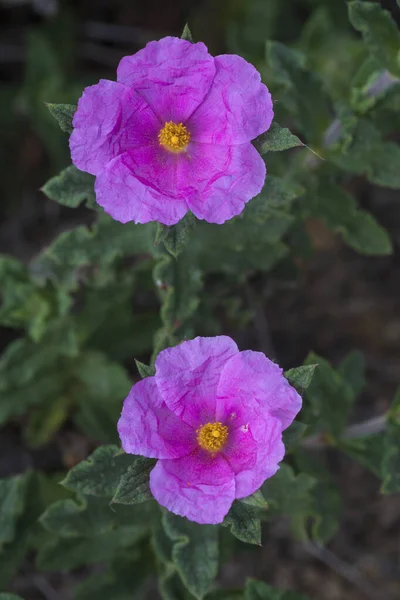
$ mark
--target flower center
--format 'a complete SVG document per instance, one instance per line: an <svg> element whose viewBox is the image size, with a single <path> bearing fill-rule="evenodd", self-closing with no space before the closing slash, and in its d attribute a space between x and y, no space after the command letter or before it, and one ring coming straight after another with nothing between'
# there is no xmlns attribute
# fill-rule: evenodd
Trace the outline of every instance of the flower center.
<svg viewBox="0 0 400 600"><path fill-rule="evenodd" d="M228 427L221 424L221 422L217 422L213 423L208 423L197 430L197 440L201 448L202 448L210 452L216 452L222 449L226 443L228 436Z"/></svg>
<svg viewBox="0 0 400 600"><path fill-rule="evenodd" d="M160 131L158 135L159 142L163 147L172 152L181 152L185 150L190 140L190 134L186 127L181 123L177 124L171 121L166 123Z"/></svg>

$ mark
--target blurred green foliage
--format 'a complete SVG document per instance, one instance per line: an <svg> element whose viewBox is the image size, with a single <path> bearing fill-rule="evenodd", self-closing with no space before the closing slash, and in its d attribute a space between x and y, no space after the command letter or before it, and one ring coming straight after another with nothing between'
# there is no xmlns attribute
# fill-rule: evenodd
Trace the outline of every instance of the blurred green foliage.
<svg viewBox="0 0 400 600"><path fill-rule="evenodd" d="M392 253L392 240L381 225L359 205L351 186L354 177L364 177L373 185L400 188L399 150L395 135L400 126L399 35L395 22L379 3L364 2L231 0L220 9L227 36L222 42L228 51L239 53L258 67L275 100L276 121L269 132L254 143L265 159L269 173L263 192L246 206L243 214L220 226L197 222L190 215L173 228L116 223L95 204L93 178L68 165L67 135L57 128L54 116L64 132L70 132L74 105L90 78L77 76L75 22L65 11L30 32L27 42L27 60L22 85L12 84L0 92L0 122L7 148L2 169L12 171L22 132L31 131L45 148L50 179L41 189L52 200L69 209L80 210L81 219L25 263L8 254L0 256L0 324L17 333L0 358L0 423L17 422L29 447L38 448L50 442L67 422L96 444L103 443L88 460L74 467L63 480L32 471L0 480L0 589L5 589L30 552L34 551L38 568L45 570L72 569L97 562L108 563L106 572L89 577L75 588L74 598L126 600L143 597L147 577L157 571L161 596L167 600L199 598L302 600L302 594L276 590L262 582L248 581L243 591L212 590L220 558L230 554L219 543L236 550L238 541L259 545L263 528L276 517L288 516L295 537L327 543L339 526L342 499L322 459L311 457L306 445L319 440L348 454L382 478L382 493L400 492L399 397L387 415L387 431L355 439L345 437L350 414L365 383L363 358L352 351L337 367L311 352L304 365L285 374L304 396L304 411L286 434L289 457L276 476L266 482L257 496L235 502L222 528L200 526L160 510L148 490L149 460L126 456L118 451L116 425L122 402L137 374L133 366L136 357L140 376L149 376L157 352L193 335L215 335L231 325L238 330L254 316L237 290L255 276L265 277L277 266L288 265L295 274L298 262L313 247L306 228L310 219L318 219L358 253L381 256ZM11 212L11 199L20 197L23 183L14 179L4 184L4 214ZM6 600L16 596L0 594Z"/></svg>

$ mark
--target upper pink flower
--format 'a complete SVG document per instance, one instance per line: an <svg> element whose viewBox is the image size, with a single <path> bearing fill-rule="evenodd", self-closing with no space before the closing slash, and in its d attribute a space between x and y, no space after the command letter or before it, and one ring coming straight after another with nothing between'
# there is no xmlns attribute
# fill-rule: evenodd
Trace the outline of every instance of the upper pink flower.
<svg viewBox="0 0 400 600"><path fill-rule="evenodd" d="M264 162L250 141L270 127L273 117L271 96L255 68L238 55L211 56L202 42L194 44L178 38L168 37L150 43L134 55L122 58L117 71L117 82L102 80L97 84L86 88L81 96L73 122L74 130L70 138L71 160L80 169L96 176L95 190L97 201L113 218L122 222L134 221L138 223L158 221L166 225L176 224L190 209L197 218L220 224L241 212L246 202L259 193L264 183L266 171Z"/></svg>
<svg viewBox="0 0 400 600"><path fill-rule="evenodd" d="M159 459L150 475L150 488L156 500L172 512L199 523L215 524L222 522L235 498L243 498L257 491L265 480L275 474L285 452L281 432L290 425L301 407L302 399L284 377L280 368L259 352L248 351L240 352L232 339L224 336L210 338L199 337L160 352L156 360L156 374L135 384L125 401L118 425L118 429L124 451Z"/></svg>

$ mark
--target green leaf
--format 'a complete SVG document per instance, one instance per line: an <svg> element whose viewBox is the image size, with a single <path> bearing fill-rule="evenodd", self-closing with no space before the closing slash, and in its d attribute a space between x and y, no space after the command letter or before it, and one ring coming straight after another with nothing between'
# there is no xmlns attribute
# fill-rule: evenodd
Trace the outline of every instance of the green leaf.
<svg viewBox="0 0 400 600"><path fill-rule="evenodd" d="M285 372L284 374L286 378L292 386L296 388L301 394L308 388L311 383L317 364L308 364L310 365L305 365L295 368L293 368Z"/></svg>
<svg viewBox="0 0 400 600"><path fill-rule="evenodd" d="M240 499L239 502L243 503L249 506L262 509L268 508L268 504L264 498L262 494L261 490L258 490L251 495Z"/></svg>
<svg viewBox="0 0 400 600"><path fill-rule="evenodd" d="M30 416L24 432L24 438L29 447L33 448L37 448L50 442L54 435L61 427L68 418L71 402L69 396L51 397L51 403L47 402L32 412Z"/></svg>
<svg viewBox="0 0 400 600"><path fill-rule="evenodd" d="M246 582L244 600L309 600L305 595L289 590L280 590L270 586L264 582L253 579L248 579Z"/></svg>
<svg viewBox="0 0 400 600"><path fill-rule="evenodd" d="M17 521L24 508L24 504L27 479L23 474L17 476L0 479L0 549L3 544L10 542L14 539Z"/></svg>
<svg viewBox="0 0 400 600"><path fill-rule="evenodd" d="M196 219L192 213L188 212L177 224L168 227L159 223L157 229L155 243L156 245L162 242L169 253L175 258L180 254L190 239L191 231L196 225Z"/></svg>
<svg viewBox="0 0 400 600"><path fill-rule="evenodd" d="M181 39L187 40L188 41L192 43L194 43L194 41L192 35L192 34L187 23L186 23L183 30L181 37Z"/></svg>
<svg viewBox="0 0 400 600"><path fill-rule="evenodd" d="M276 82L283 86L284 94L280 96L280 100L287 110L293 115L296 127L313 142L319 143L323 133L331 122L331 112L328 100L321 83L317 76L306 67L304 54L275 41L269 41L266 46L267 62L271 69Z"/></svg>
<svg viewBox="0 0 400 600"><path fill-rule="evenodd" d="M100 213L96 224L90 230L86 227L80 226L70 231L65 232L58 236L55 241L36 258L32 266L33 273L38 280L56 279L60 285L75 289L78 275L82 278L84 267L90 266L109 265L119 257L140 254L146 254L151 255L154 249L153 243L154 235L154 224L138 225L131 223L123 224L113 220L107 215Z"/></svg>
<svg viewBox="0 0 400 600"><path fill-rule="evenodd" d="M93 202L95 200L94 187L94 177L91 175L78 170L74 165L70 165L58 175L50 179L41 189L46 196L62 205L74 208L78 206L85 200L89 200Z"/></svg>
<svg viewBox="0 0 400 600"><path fill-rule="evenodd" d="M0 324L10 327L25 327L31 337L35 342L39 342L45 333L51 319L61 316L65 313L69 306L70 300L66 295L59 293L51 286L37 286L31 278L28 268L18 260L10 256L0 254L0 277L2 301L0 308Z"/></svg>
<svg viewBox="0 0 400 600"><path fill-rule="evenodd" d="M213 525L200 525L170 513L164 513L163 518L163 524L166 534L174 543L172 551L173 562L183 582L190 592L198 599L202 599L209 589L217 574L219 554L218 545L218 527Z"/></svg>
<svg viewBox="0 0 400 600"><path fill-rule="evenodd" d="M243 542L257 545L261 545L261 525L259 515L261 512L252 506L240 501L235 501L225 518L223 524L225 526L229 526L231 533L237 538Z"/></svg>
<svg viewBox="0 0 400 600"><path fill-rule="evenodd" d="M150 571L154 567L153 558L146 546L140 546L137 549L131 550L127 553L123 551L117 555L105 572L99 573L95 573L76 586L74 592L74 600L131 600L134 598L138 599L146 596L145 579L151 574Z"/></svg>
<svg viewBox="0 0 400 600"><path fill-rule="evenodd" d="M128 548L132 546L140 540L146 533L145 527L138 525L132 525L134 526L120 527L101 535L91 538L76 537L66 538L52 538L41 547L37 559L37 564L39 569L54 571L61 570L74 569L87 564L92 564L109 560L114 558L115 554L119 549Z"/></svg>
<svg viewBox="0 0 400 600"><path fill-rule="evenodd" d="M305 394L306 401L305 406L307 416L307 408L310 412L310 419L306 418L307 423L313 417L318 425L335 437L339 437L347 423L350 411L355 400L355 396L351 386L345 382L339 372L334 369L328 361L313 353L310 353L305 362L308 364L318 364L312 381Z"/></svg>
<svg viewBox="0 0 400 600"><path fill-rule="evenodd" d="M380 66L395 74L400 75L399 55L400 49L400 35L396 23L389 12L381 7L379 3L373 2L360 1L356 0L348 3L349 18L354 28L361 32L364 40L368 47L370 52Z"/></svg>
<svg viewBox="0 0 400 600"><path fill-rule="evenodd" d="M296 446L304 436L305 433L308 428L307 424L297 421L293 421L291 425L283 432L283 440L285 447L287 451L291 450L293 446Z"/></svg>
<svg viewBox="0 0 400 600"><path fill-rule="evenodd" d="M77 107L76 105L64 104L55 104L47 103L46 105L48 109L52 115L57 121L62 131L69 133L72 133L73 129L72 123L73 117L76 111Z"/></svg>
<svg viewBox="0 0 400 600"><path fill-rule="evenodd" d="M338 371L342 377L351 388L355 399L356 399L365 386L365 362L363 354L360 351L354 350L347 355L340 363L338 367Z"/></svg>
<svg viewBox="0 0 400 600"><path fill-rule="evenodd" d="M71 499L61 500L49 506L39 519L45 530L67 538L72 537L81 538L104 536L107 532L112 532L117 528L121 528L135 526L142 527L144 531L148 526L149 510L137 510L133 507L117 506L111 507L108 499L90 496L80 498L78 502Z"/></svg>
<svg viewBox="0 0 400 600"><path fill-rule="evenodd" d="M133 461L130 465L125 473L123 473L120 481L112 500L112 503L127 504L125 505L138 504L153 498L149 485L149 479L150 471L153 469L156 462L155 460L139 456L132 456Z"/></svg>
<svg viewBox="0 0 400 600"><path fill-rule="evenodd" d="M381 493L386 494L396 493L400 492L400 388L397 392L391 408L388 413L386 434L384 438L384 452L382 460L382 482Z"/></svg>
<svg viewBox="0 0 400 600"><path fill-rule="evenodd" d="M109 361L107 357L101 353L92 351L85 353L75 365L74 376L79 382L72 388L72 396L74 401L79 407L74 416L74 420L81 429L90 436L95 439L107 442L113 442L118 440L116 429L116 423L119 417L123 400L128 394L132 386L131 382L125 370L120 364Z"/></svg>
<svg viewBox="0 0 400 600"><path fill-rule="evenodd" d="M382 474L382 460L384 455L385 437L381 432L377 434L374 434L352 439L343 439L336 442L336 446L367 469L373 472L377 477L381 478Z"/></svg>
<svg viewBox="0 0 400 600"><path fill-rule="evenodd" d="M291 518L293 531L296 536L301 539L307 539L306 528L306 523L308 518L312 513L313 500L312 495L312 491L315 484L315 479L304 473L295 476L292 468L286 464L281 464L280 468L274 476L266 481L262 487L263 495L268 503L269 507L268 515L274 516L279 515L284 515Z"/></svg>
<svg viewBox="0 0 400 600"><path fill-rule="evenodd" d="M388 233L377 223L372 215L362 210L358 209L355 199L341 187L331 182L321 180L319 189L306 197L308 214L315 218L321 218L329 229L342 234L344 241L358 252L368 255L386 255L392 253L392 245Z"/></svg>
<svg viewBox="0 0 400 600"><path fill-rule="evenodd" d="M263 155L269 152L281 151L300 146L305 146L298 137L291 133L289 129L281 127L275 120L271 125L268 131L262 134L255 139L253 143L260 154Z"/></svg>
<svg viewBox="0 0 400 600"><path fill-rule="evenodd" d="M364 175L372 183L377 185L396 189L400 188L400 173L398 169L398 165L400 161L400 147L396 143L384 141L380 132L373 124L363 119L359 119L352 133L352 141L345 152L337 152L334 148L328 156L333 163L345 171L359 175ZM329 187L324 193L329 194Z"/></svg>
<svg viewBox="0 0 400 600"><path fill-rule="evenodd" d="M299 447L294 453L294 457L296 464L300 471L307 474L315 479L315 484L311 490L312 500L312 518L313 520L311 530L312 538L318 542L325 544L333 538L339 527L342 508L342 502L340 492L323 459L321 459L313 453L308 452Z"/></svg>
<svg viewBox="0 0 400 600"><path fill-rule="evenodd" d="M23 598L14 594L8 593L0 593L0 600L23 600Z"/></svg>
<svg viewBox="0 0 400 600"><path fill-rule="evenodd" d="M126 472L134 457L124 453L116 446L110 445L108 446L101 446L95 450L87 460L83 461L69 471L66 478L60 483L65 487L81 494L98 496L108 498L112 498L122 476Z"/></svg>
<svg viewBox="0 0 400 600"><path fill-rule="evenodd" d="M155 374L155 367L150 365L147 365L135 359L136 366L141 377L144 378L152 376L156 375Z"/></svg>

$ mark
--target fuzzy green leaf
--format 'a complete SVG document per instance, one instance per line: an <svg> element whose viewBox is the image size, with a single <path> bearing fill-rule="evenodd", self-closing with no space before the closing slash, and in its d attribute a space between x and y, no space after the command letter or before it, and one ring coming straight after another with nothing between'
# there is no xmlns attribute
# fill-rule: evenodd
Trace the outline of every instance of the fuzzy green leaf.
<svg viewBox="0 0 400 600"><path fill-rule="evenodd" d="M308 214L315 218L321 218L329 229L342 234L344 241L358 252L368 255L386 255L392 253L392 244L388 234L376 221L372 215L358 208L355 199L341 187L331 182L322 181L317 192L312 192L306 199Z"/></svg>
<svg viewBox="0 0 400 600"><path fill-rule="evenodd" d="M3 544L10 542L14 539L16 523L24 508L25 494L27 479L23 474L17 476L0 479L0 549Z"/></svg>
<svg viewBox="0 0 400 600"><path fill-rule="evenodd" d="M262 487L263 495L268 503L269 507L268 514L272 516L279 515L284 515L290 517L292 521L292 529L297 538L304 539L307 537L306 530L306 522L308 518L312 513L312 507L313 503L312 492L315 482L314 478L304 473L295 476L292 468L286 464L281 464L280 468L275 475L264 483Z"/></svg>
<svg viewBox="0 0 400 600"><path fill-rule="evenodd" d="M189 27L187 23L186 23L183 30L181 37L181 39L187 40L188 41L192 43L194 43L193 37Z"/></svg>
<svg viewBox="0 0 400 600"><path fill-rule="evenodd" d="M339 372L334 369L328 361L311 352L305 362L309 364L318 364L312 381L305 394L306 406L318 425L331 434L336 437L340 435L347 423L350 411L355 400L355 396L351 386L342 377ZM306 418L307 422L311 421Z"/></svg>
<svg viewBox="0 0 400 600"><path fill-rule="evenodd" d="M122 476L126 471L132 462L132 455L124 454L118 447L113 445L101 446L95 450L87 460L83 461L71 469L61 484L65 487L81 494L112 498Z"/></svg>
<svg viewBox="0 0 400 600"><path fill-rule="evenodd" d="M299 391L299 393L303 393L307 389L311 383L317 364L309 364L309 365L305 365L295 368L293 368L285 372L284 374L289 383Z"/></svg>
<svg viewBox="0 0 400 600"><path fill-rule="evenodd" d="M291 450L292 447L297 445L304 436L305 433L308 428L307 424L297 421L293 421L291 425L283 432L283 441L285 446L287 450Z"/></svg>
<svg viewBox="0 0 400 600"><path fill-rule="evenodd" d="M74 165L70 165L58 175L50 179L41 189L46 196L62 205L74 208L78 206L85 200L94 201L95 197L94 190L94 177L87 173L78 170Z"/></svg>
<svg viewBox="0 0 400 600"><path fill-rule="evenodd" d="M257 545L261 545L261 525L259 515L259 511L253 506L239 501L235 501L225 518L223 524L225 526L229 526L231 533L237 538L243 542Z"/></svg>
<svg viewBox="0 0 400 600"><path fill-rule="evenodd" d="M271 125L268 131L262 134L255 139L253 143L261 155L263 155L269 152L281 151L300 146L304 146L303 142L295 135L291 133L289 129L281 127L275 120Z"/></svg>
<svg viewBox="0 0 400 600"><path fill-rule="evenodd" d="M249 496L240 499L239 502L243 503L249 506L262 509L268 508L268 504L264 498L262 494L261 490L258 490Z"/></svg>
<svg viewBox="0 0 400 600"><path fill-rule="evenodd" d="M244 600L309 600L305 595L289 590L280 590L270 586L264 582L253 579L248 579L246 582Z"/></svg>
<svg viewBox="0 0 400 600"><path fill-rule="evenodd" d="M192 213L188 212L177 224L168 227L159 223L157 228L155 244L163 243L168 252L175 258L180 254L190 239L191 231L196 226L196 219Z"/></svg>
<svg viewBox="0 0 400 600"><path fill-rule="evenodd" d="M8 593L0 593L0 600L23 600L23 598L14 594Z"/></svg>
<svg viewBox="0 0 400 600"><path fill-rule="evenodd" d="M150 471L154 468L155 460L139 456L132 456L132 462L125 473L123 473L118 486L111 502L128 505L141 503L153 497L150 490L149 483L149 479Z"/></svg>
<svg viewBox="0 0 400 600"><path fill-rule="evenodd" d="M218 527L213 525L201 525L175 515L166 512L163 517L163 524L166 534L173 542L172 556L173 562L183 582L190 592L198 599L202 599L209 589L217 574L219 554L218 545Z"/></svg>
<svg viewBox="0 0 400 600"><path fill-rule="evenodd" d="M52 115L57 121L62 131L69 133L72 133L73 129L72 121L75 113L77 109L77 105L63 104L55 104L47 103L46 105L48 109Z"/></svg>
<svg viewBox="0 0 400 600"><path fill-rule="evenodd" d="M371 54L379 65L396 75L400 74L399 56L400 50L400 34L397 26L389 11L383 9L379 4L380 3L355 0L348 4L349 18L354 28L361 32L364 40L368 47Z"/></svg>
<svg viewBox="0 0 400 600"><path fill-rule="evenodd" d="M141 377L144 378L152 376L156 375L155 374L155 367L150 365L147 365L135 359L136 366Z"/></svg>

